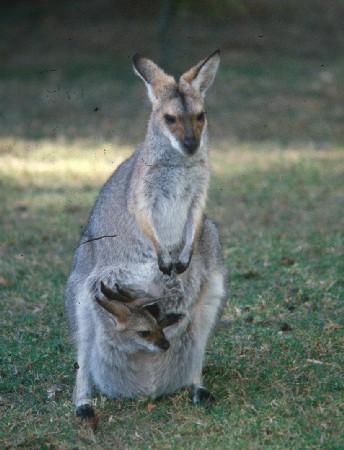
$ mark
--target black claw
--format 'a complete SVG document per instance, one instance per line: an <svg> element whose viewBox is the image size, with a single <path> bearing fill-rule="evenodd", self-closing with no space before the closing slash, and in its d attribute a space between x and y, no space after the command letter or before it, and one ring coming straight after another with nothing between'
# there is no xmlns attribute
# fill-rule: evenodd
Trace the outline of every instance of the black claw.
<svg viewBox="0 0 344 450"><path fill-rule="evenodd" d="M191 251L187 262L178 261L175 265L175 269L177 274L180 274L186 271L190 264L192 256L192 251Z"/></svg>
<svg viewBox="0 0 344 450"><path fill-rule="evenodd" d="M198 404L202 403L206 405L210 405L214 403L215 402L215 398L207 389L203 387L198 386L193 388L192 393L192 400L193 404Z"/></svg>
<svg viewBox="0 0 344 450"><path fill-rule="evenodd" d="M158 260L158 264L160 271L164 273L164 274L171 275L172 270L173 266L172 263L169 263L167 264L163 261L161 257L159 257Z"/></svg>
<svg viewBox="0 0 344 450"><path fill-rule="evenodd" d="M171 264L167 266L163 265L159 265L159 267L160 271L167 275L171 275L172 269L172 264Z"/></svg>
<svg viewBox="0 0 344 450"><path fill-rule="evenodd" d="M189 261L188 263L185 263L178 261L175 266L175 270L177 274L181 274L181 273L185 272L189 265Z"/></svg>
<svg viewBox="0 0 344 450"><path fill-rule="evenodd" d="M86 420L93 419L95 416L95 412L92 406L88 404L83 404L85 405L78 406L76 410L76 416L81 418L82 419L88 419Z"/></svg>

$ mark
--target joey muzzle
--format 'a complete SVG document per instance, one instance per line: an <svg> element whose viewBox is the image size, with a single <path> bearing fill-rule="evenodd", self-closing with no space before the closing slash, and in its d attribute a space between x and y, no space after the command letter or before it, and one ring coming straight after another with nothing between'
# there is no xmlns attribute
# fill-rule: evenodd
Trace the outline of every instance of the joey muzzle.
<svg viewBox="0 0 344 450"><path fill-rule="evenodd" d="M160 348L164 351L167 351L169 349L170 345L169 341L165 338L163 338L165 337L161 338L157 344L159 348Z"/></svg>

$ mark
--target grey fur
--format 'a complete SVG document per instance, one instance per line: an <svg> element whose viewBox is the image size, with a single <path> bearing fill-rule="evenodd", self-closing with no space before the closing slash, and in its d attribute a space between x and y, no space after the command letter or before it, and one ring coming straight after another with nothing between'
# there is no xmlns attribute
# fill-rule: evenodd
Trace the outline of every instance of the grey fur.
<svg viewBox="0 0 344 450"><path fill-rule="evenodd" d="M149 121L145 139L132 156L122 163L105 184L97 199L80 242L90 241L77 247L65 292L65 304L72 336L77 352L78 370L74 396L75 407L91 403L91 387L94 382L99 390L110 397L134 397L141 395L157 396L173 392L184 386L201 385L201 372L206 345L224 298L224 271L217 228L204 214L209 175L206 122L199 149L192 155L185 154L165 129L161 119L160 110L169 100L171 78L166 75L157 91L152 94L153 110ZM184 315L182 320L166 329L165 334L170 343L169 351L155 354L138 348L132 343L122 339L120 332L114 333L113 322L94 300L101 296L100 281L111 287L117 283L121 286L136 285L153 295L152 286L159 286L161 300L159 306L162 314L176 313ZM202 104L202 95L183 79L175 87L183 90L189 109ZM178 275L174 270L170 276L159 271L158 258L161 263L184 272ZM142 229L142 216L152 230L152 240ZM171 105L178 109L178 99L173 98ZM94 240L98 236L117 236ZM197 233L197 220L201 225Z"/></svg>

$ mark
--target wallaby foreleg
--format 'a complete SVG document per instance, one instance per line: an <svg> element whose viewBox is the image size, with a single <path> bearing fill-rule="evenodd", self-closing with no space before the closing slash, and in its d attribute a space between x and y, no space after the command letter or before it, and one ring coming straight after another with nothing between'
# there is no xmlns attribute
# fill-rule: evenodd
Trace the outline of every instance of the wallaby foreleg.
<svg viewBox="0 0 344 450"><path fill-rule="evenodd" d="M175 265L175 269L178 274L183 273L188 267L190 263L192 256L194 248L194 243L198 241L200 230L201 221L203 213L201 209L197 209L193 207L190 210L184 229L183 238L183 246L180 253L177 261Z"/></svg>
<svg viewBox="0 0 344 450"><path fill-rule="evenodd" d="M141 208L139 212L136 214L136 218L140 227L142 231L148 238L152 243L158 258L158 263L160 271L166 274L170 275L172 271L172 260L169 252L160 245L158 236L154 225L152 216L148 207L146 208Z"/></svg>
<svg viewBox="0 0 344 450"><path fill-rule="evenodd" d="M194 244L197 240L200 231L203 212L202 209L192 206L190 209L189 214L184 229L182 241L183 245L181 250L177 256L174 255L160 243L157 231L154 225L153 218L148 209L141 209L137 217L141 229L151 241L157 254L159 269L164 273L170 275L174 271L179 274L184 272L188 267L190 263L193 251Z"/></svg>

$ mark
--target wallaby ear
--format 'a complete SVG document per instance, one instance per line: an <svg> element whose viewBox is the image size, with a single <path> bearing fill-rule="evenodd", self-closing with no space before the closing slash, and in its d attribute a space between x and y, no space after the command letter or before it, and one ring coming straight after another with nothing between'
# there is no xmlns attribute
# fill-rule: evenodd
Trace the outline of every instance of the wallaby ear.
<svg viewBox="0 0 344 450"><path fill-rule="evenodd" d="M156 304L151 304L153 305L148 305L145 307L143 308L146 310L158 321L160 313L160 309L158 305Z"/></svg>
<svg viewBox="0 0 344 450"><path fill-rule="evenodd" d="M118 294L118 298L116 299L127 303L129 307L134 308L143 308L150 305L154 305L162 299L158 295L160 291L157 286L152 284L150 287L152 294L141 290L135 286L131 286L121 287L116 283L116 287Z"/></svg>
<svg viewBox="0 0 344 450"><path fill-rule="evenodd" d="M155 298L141 297L143 298L139 298L132 303L132 305L139 309L143 309L148 306L153 306L157 304L161 299L162 298Z"/></svg>
<svg viewBox="0 0 344 450"><path fill-rule="evenodd" d="M126 321L128 316L131 312L128 306L122 303L122 298L121 294L117 292L112 290L111 288L107 286L101 280L101 291L105 298L106 299L102 299L96 298L97 303L110 313L116 318L118 322L122 323Z"/></svg>
<svg viewBox="0 0 344 450"><path fill-rule="evenodd" d="M181 76L181 80L185 81L192 85L193 88L200 92L201 95L204 96L208 88L212 85L219 66L220 60L220 50L218 49L206 58L190 69Z"/></svg>
<svg viewBox="0 0 344 450"><path fill-rule="evenodd" d="M123 324L127 319L129 314L131 313L129 308L125 305L119 302L115 301L110 301L97 298L96 299L97 303L116 318L118 322Z"/></svg>
<svg viewBox="0 0 344 450"><path fill-rule="evenodd" d="M162 299L157 295L160 291L158 287L154 284L151 284L150 289L153 293L151 294L142 290L135 286L131 286L121 287L116 283L116 292L107 286L101 280L101 290L102 294L107 298L105 299L111 300L110 304L122 304L127 307L127 309L139 308L143 308L149 305L153 305Z"/></svg>
<svg viewBox="0 0 344 450"><path fill-rule="evenodd" d="M172 314L168 314L163 318L159 321L159 326L162 328L167 328L167 327L177 323L178 322L179 322L184 315L182 314L178 314L170 313Z"/></svg>
<svg viewBox="0 0 344 450"><path fill-rule="evenodd" d="M110 287L106 286L104 282L102 280L101 283L101 291L103 294L107 299L116 300L121 300L120 296L118 292L112 290ZM116 286L117 288L117 283Z"/></svg>
<svg viewBox="0 0 344 450"><path fill-rule="evenodd" d="M149 98L154 105L163 94L166 86L170 86L175 83L174 78L168 75L152 61L146 58L142 57L138 54L133 55L133 67L134 71L144 82L146 86Z"/></svg>

